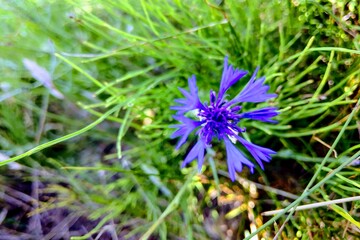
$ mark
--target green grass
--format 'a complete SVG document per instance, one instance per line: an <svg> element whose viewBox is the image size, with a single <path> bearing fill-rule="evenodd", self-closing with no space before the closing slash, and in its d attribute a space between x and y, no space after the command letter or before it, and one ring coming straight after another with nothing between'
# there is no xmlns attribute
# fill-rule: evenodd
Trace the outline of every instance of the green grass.
<svg viewBox="0 0 360 240"><path fill-rule="evenodd" d="M359 201L285 213L294 206L350 197L359 195L359 101L360 67L359 22L360 10L356 1L232 1L167 1L163 0L115 1L45 1L28 1L0 2L1 37L0 46L0 68L2 75L0 82L0 171L1 207L6 210L0 231L5 236L15 232L25 238L31 222L37 238L49 239L67 234L70 239L85 239L100 237L112 239L178 239L203 239L250 238L255 235L268 239L353 239L359 236ZM245 169L234 184L228 179L224 147L216 143L200 174L196 173L196 165L181 170L180 165L194 137L179 151L174 151L175 141L170 139L173 112L169 108L180 95L178 87L187 87L187 78L193 74L197 75L200 98L208 101L208 90L218 88L225 54L234 66L252 71L260 65L260 74L265 75L272 92L279 96L267 104L280 108L277 125L248 121L242 123L253 143L275 149L278 153L263 171L259 168L253 176ZM48 88L32 77L21 61L26 57L50 72L54 86ZM26 209L26 217L20 218L16 204L9 202L9 198L21 199L16 190L36 200ZM65 210L67 218L59 218L52 226L48 216ZM265 217L260 213L277 209L286 209L272 217ZM239 82L228 93L236 94L246 82ZM65 96L61 100L53 95L54 87ZM263 105L245 104L243 108L248 109Z"/></svg>

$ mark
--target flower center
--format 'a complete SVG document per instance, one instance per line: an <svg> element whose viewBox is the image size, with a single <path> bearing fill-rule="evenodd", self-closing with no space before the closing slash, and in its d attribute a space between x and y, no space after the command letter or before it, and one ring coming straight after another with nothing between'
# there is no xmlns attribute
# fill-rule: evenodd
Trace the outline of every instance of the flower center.
<svg viewBox="0 0 360 240"><path fill-rule="evenodd" d="M220 140L227 136L231 136L237 133L239 129L236 125L238 123L239 119L237 115L231 109L222 107L221 106L217 107L213 105L209 105L205 110L199 110L198 116L203 123L202 125L203 127L200 134L207 145L209 145L213 137L217 137Z"/></svg>

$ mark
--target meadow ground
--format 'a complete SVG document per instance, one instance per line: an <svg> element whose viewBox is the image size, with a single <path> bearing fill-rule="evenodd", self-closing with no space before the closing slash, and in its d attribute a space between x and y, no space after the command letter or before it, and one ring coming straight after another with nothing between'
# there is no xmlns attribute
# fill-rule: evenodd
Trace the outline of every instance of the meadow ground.
<svg viewBox="0 0 360 240"><path fill-rule="evenodd" d="M126 0L122 1L102 0L49 1L45 0L13 1L0 0L0 231L0 239L269 239L360 239L360 196L360 121L359 117L360 77L360 3L356 0L269 1L223 0ZM200 99L209 103L209 89L219 90L225 55L234 67L247 70L251 73L260 65L258 77L265 76L269 91L278 95L264 103L242 103L243 111L270 106L278 108L277 124L248 120L240 121L239 126L246 127L245 139L277 152L269 163L264 163L264 170L257 165L253 174L245 166L233 183L229 178L225 146L218 140L208 150L202 170L198 172L196 161L181 169L181 164L196 142L196 134L191 134L180 150L174 150L178 140L170 138L176 121L170 108L181 95L178 86L188 90L187 80L192 74L196 75ZM233 97L245 86L250 77L246 76L230 88L226 94ZM238 142L237 146L253 162L252 156ZM294 211L296 205L305 209Z"/></svg>

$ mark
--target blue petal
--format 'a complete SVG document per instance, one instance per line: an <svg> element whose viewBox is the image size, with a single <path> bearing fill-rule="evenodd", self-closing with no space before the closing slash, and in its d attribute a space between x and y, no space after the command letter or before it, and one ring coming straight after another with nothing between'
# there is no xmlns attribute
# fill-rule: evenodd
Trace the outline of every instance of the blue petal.
<svg viewBox="0 0 360 240"><path fill-rule="evenodd" d="M277 123L277 121L270 119L273 117L277 116L278 114L277 108L275 107L266 107L264 108L252 111L239 114L239 117L244 118L266 122L275 123Z"/></svg>
<svg viewBox="0 0 360 240"><path fill-rule="evenodd" d="M227 156L227 161L228 169L230 177L231 180L234 181L236 177L235 174L237 172L241 172L242 170L242 164L243 164L247 165L250 169L252 173L253 172L254 164L249 161L233 144L229 139L225 138L224 140L226 148Z"/></svg>
<svg viewBox="0 0 360 240"><path fill-rule="evenodd" d="M264 169L263 162L268 162L270 161L272 157L271 158L270 154L276 154L276 152L270 149L259 146L249 142L242 138L238 136L235 138L240 141L251 154L255 159L258 163L262 169Z"/></svg>
<svg viewBox="0 0 360 240"><path fill-rule="evenodd" d="M204 161L205 144L201 140L200 138L190 151L186 157L182 164L182 167L184 167L189 163L193 161L193 160L197 158L198 160L198 170L200 171Z"/></svg>
<svg viewBox="0 0 360 240"><path fill-rule="evenodd" d="M232 65L228 65L228 59L227 55L224 59L224 67L222 75L218 97L218 103L222 101L224 96L224 95L228 89L244 76L248 73L247 71L236 69L234 69Z"/></svg>
<svg viewBox="0 0 360 240"><path fill-rule="evenodd" d="M270 89L268 85L264 85L265 77L262 77L256 80L256 75L259 69L259 67L257 67L251 78L248 83L238 95L233 99L226 104L226 106L229 106L236 103L243 102L251 102L255 103L259 102L263 102L271 98L273 98L277 96L276 94L270 94L266 92Z"/></svg>
<svg viewBox="0 0 360 240"><path fill-rule="evenodd" d="M173 128L178 128L175 132L174 131L170 137L171 138L175 138L181 136L181 137L177 144L176 149L179 149L186 141L191 132L199 126L201 125L201 122L193 120L183 116L174 115L173 118L181 122L183 123L170 126Z"/></svg>
<svg viewBox="0 0 360 240"><path fill-rule="evenodd" d="M171 106L170 109L178 111L176 114L178 115L182 115L187 112L196 109L203 109L204 107L200 100L198 96L198 89L196 85L196 80L195 75L193 75L188 79L188 83L190 90L190 92L189 92L182 88L178 88L180 92L184 95L185 98L177 99L176 98L175 102L181 105L175 106Z"/></svg>

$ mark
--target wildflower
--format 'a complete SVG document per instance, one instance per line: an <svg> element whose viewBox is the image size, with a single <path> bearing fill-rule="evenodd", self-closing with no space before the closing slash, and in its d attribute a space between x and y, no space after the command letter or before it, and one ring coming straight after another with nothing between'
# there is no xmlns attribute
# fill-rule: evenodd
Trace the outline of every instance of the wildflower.
<svg viewBox="0 0 360 240"><path fill-rule="evenodd" d="M190 92L180 88L179 89L185 98L175 100L179 105L170 107L178 112L172 117L181 123L171 127L178 128L171 136L171 138L181 137L176 147L177 150L185 143L189 135L197 129L196 134L198 137L197 143L193 146L183 162L182 167L196 159L198 160L198 168L200 172L204 160L206 147L210 147L214 138L224 142L226 148L228 169L231 180L234 181L236 172L241 172L244 164L253 172L255 165L245 157L243 153L235 146L236 142L240 142L253 157L262 169L264 169L263 162L269 162L274 151L251 143L238 135L247 129L241 128L237 124L243 119L249 119L272 123L276 123L276 121L270 118L277 116L277 108L273 107L267 107L260 109L247 112L241 112L242 107L238 104L245 102L250 102L254 103L263 102L278 95L267 93L270 87L264 84L265 77L255 79L259 68L257 68L247 84L232 100L226 100L226 93L228 89L246 75L247 71L237 69L227 63L229 58L225 57L224 62L224 68L218 94L211 90L209 104L201 102L198 95L198 90L195 75L191 76L188 80ZM184 115L189 112L195 113L195 120Z"/></svg>

